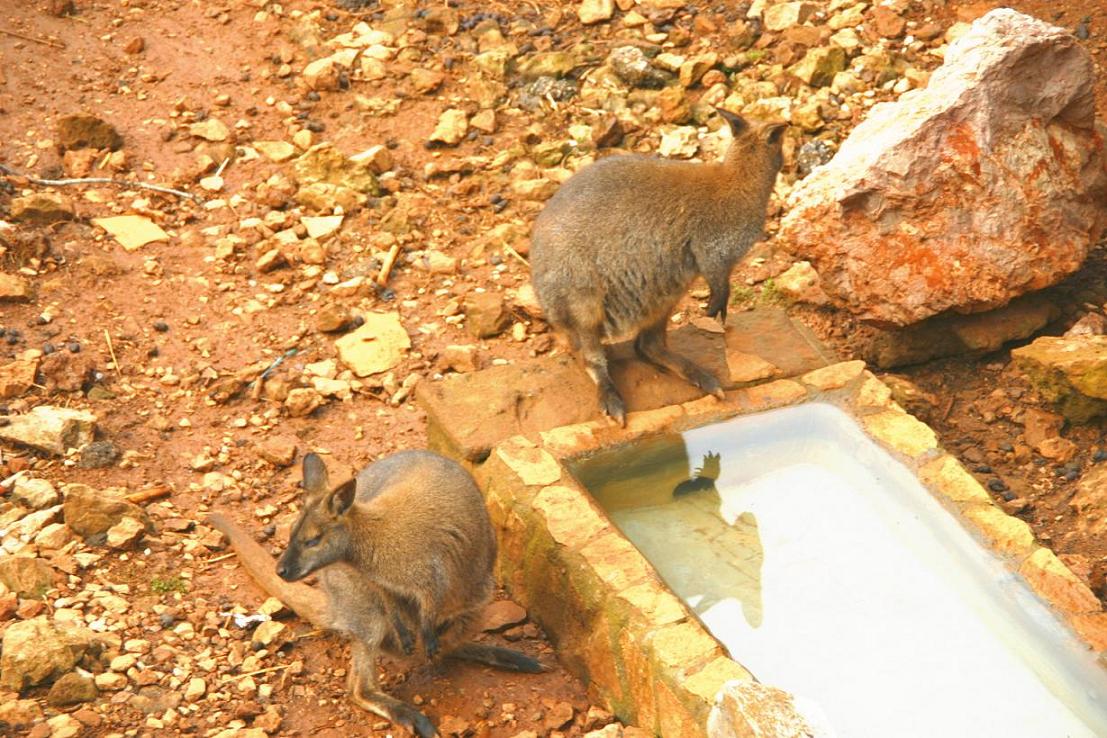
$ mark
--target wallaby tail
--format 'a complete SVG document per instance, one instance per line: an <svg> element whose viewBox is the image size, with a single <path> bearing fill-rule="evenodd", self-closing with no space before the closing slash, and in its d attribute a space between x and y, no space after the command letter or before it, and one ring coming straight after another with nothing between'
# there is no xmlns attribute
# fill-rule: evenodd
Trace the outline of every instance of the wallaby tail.
<svg viewBox="0 0 1107 738"><path fill-rule="evenodd" d="M330 628L325 595L311 586L283 581L276 573L276 562L253 538L249 533L221 514L210 513L206 522L227 536L241 563L258 585L269 595L277 598L298 615L320 629Z"/></svg>
<svg viewBox="0 0 1107 738"><path fill-rule="evenodd" d="M504 670L527 673L540 673L546 671L546 667L535 659L517 651L505 648L474 643L467 643L445 654L447 658L477 662Z"/></svg>

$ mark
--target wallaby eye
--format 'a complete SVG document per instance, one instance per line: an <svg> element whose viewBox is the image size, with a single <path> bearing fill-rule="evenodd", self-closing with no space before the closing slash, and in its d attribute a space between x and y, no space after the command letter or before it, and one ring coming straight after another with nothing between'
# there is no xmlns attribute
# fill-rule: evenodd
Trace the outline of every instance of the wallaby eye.
<svg viewBox="0 0 1107 738"><path fill-rule="evenodd" d="M322 538L322 533L309 539L304 542L304 546L310 548L317 546L320 542Z"/></svg>

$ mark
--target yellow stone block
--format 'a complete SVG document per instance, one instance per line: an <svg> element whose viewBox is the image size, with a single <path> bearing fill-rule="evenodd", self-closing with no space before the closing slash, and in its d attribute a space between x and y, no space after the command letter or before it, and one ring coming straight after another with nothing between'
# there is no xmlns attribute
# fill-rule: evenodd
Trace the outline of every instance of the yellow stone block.
<svg viewBox="0 0 1107 738"><path fill-rule="evenodd" d="M710 662L702 669L695 673L688 676L683 686L690 692L698 696L708 703L712 702L725 683L734 680L748 680L753 678L751 674L738 663L727 657L722 656Z"/></svg>
<svg viewBox="0 0 1107 738"><path fill-rule="evenodd" d="M714 638L707 633L697 621L686 621L657 630L650 638L650 644L658 664L675 673L687 673L696 669L711 660L723 655L722 649Z"/></svg>
<svg viewBox="0 0 1107 738"><path fill-rule="evenodd" d="M890 388L875 376L868 372L864 372L865 378L857 392L855 401L858 406L865 407L877 407L882 408L897 407L892 398L892 393Z"/></svg>
<svg viewBox="0 0 1107 738"><path fill-rule="evenodd" d="M617 531L613 529L597 538L580 550L581 554L600 580L604 582L610 590L624 590L647 579L653 572L640 552Z"/></svg>
<svg viewBox="0 0 1107 738"><path fill-rule="evenodd" d="M651 580L619 592L618 597L624 600L643 618L652 626L662 626L682 621L687 618L687 613L682 603L657 580Z"/></svg>
<svg viewBox="0 0 1107 738"><path fill-rule="evenodd" d="M551 536L558 544L575 549L581 547L603 530L611 528L607 522L588 501L580 490L565 486L547 486L534 498L533 507L544 519Z"/></svg>
<svg viewBox="0 0 1107 738"><path fill-rule="evenodd" d="M807 392L802 385L792 380L783 379L748 388L735 393L735 397L744 401L750 410L762 410L790 405L807 396Z"/></svg>
<svg viewBox="0 0 1107 738"><path fill-rule="evenodd" d="M497 447L496 454L521 480L526 486L543 486L553 484L561 479L562 469L556 459L545 449L539 448L525 438L516 436Z"/></svg>
<svg viewBox="0 0 1107 738"><path fill-rule="evenodd" d="M855 379L865 370L866 362L859 360L852 360L835 364L808 372L800 378L803 383L817 390L826 391L841 388Z"/></svg>
<svg viewBox="0 0 1107 738"><path fill-rule="evenodd" d="M1054 606L1063 612L1077 614L1095 613L1101 611L1101 605L1093 592L1060 561L1052 551L1046 548L1038 548L1021 566L1019 572L1026 580L1032 589Z"/></svg>
<svg viewBox="0 0 1107 738"><path fill-rule="evenodd" d="M956 503L979 503L991 506L991 498L982 486L954 457L947 454L922 466L919 471L919 480L935 493Z"/></svg>
<svg viewBox="0 0 1107 738"><path fill-rule="evenodd" d="M964 515L976 528L992 549L1001 554L1017 558L1025 556L1035 545L1034 535L1030 526L1020 519L1010 516L990 503L986 505L974 506L964 509Z"/></svg>
<svg viewBox="0 0 1107 738"><path fill-rule="evenodd" d="M627 413L626 433L644 433L663 430L684 414L683 408L677 404L651 410Z"/></svg>
<svg viewBox="0 0 1107 738"><path fill-rule="evenodd" d="M590 425L582 423L551 429L540 434L543 446L554 455L560 457L567 457L593 448L595 444L595 437Z"/></svg>
<svg viewBox="0 0 1107 738"><path fill-rule="evenodd" d="M920 421L905 413L892 410L886 410L875 414L861 417L861 422L868 433L879 442L908 457L915 458L937 447L937 438L933 430Z"/></svg>

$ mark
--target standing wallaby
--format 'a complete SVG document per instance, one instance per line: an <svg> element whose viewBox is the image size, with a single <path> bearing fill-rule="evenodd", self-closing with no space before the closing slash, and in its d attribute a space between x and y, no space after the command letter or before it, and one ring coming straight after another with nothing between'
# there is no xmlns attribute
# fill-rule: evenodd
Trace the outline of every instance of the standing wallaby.
<svg viewBox="0 0 1107 738"><path fill-rule="evenodd" d="M515 671L538 672L545 670L536 660L512 650L468 642L494 589L492 569L496 554L496 541L483 499L471 476L457 463L428 451L402 451L366 466L356 477L331 489L323 461L313 453L303 457L304 504L284 553L277 563L243 530L221 515L212 514L208 521L228 538L248 572L268 592L317 627L341 632L351 640L352 660L347 686L354 704L412 730L421 738L436 736L436 730L427 717L413 707L380 692L376 677L376 657L380 651L412 653L416 634L429 658L441 651L447 657L475 661ZM323 592L295 582L318 570Z"/></svg>
<svg viewBox="0 0 1107 738"><path fill-rule="evenodd" d="M766 205L782 163L783 124L748 122L736 114L717 109L732 129L732 141L722 162L700 164L636 155L611 156L593 163L567 180L539 214L532 231L531 258L534 290L550 324L566 334L598 388L601 407L605 413L624 425L626 408L609 375L602 341L633 338L636 353L644 360L681 377L708 393L722 396L719 381L691 361L671 352L666 346L666 331L672 310L696 276L703 275L711 291L707 312L725 324L732 267L763 234Z"/></svg>

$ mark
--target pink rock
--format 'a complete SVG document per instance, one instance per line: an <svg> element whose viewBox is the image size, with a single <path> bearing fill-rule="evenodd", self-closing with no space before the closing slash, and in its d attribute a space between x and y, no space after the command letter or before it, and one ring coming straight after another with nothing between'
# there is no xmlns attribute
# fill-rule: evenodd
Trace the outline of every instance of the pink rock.
<svg viewBox="0 0 1107 738"><path fill-rule="evenodd" d="M876 105L827 165L816 169L793 192L781 232L782 243L813 263L830 298L868 322L906 326L945 311L974 312L1002 306L1018 295L1054 284L1078 268L1107 222L1107 182L1102 139L1094 124L1093 64L1089 55L1069 32L1008 9L997 9L978 19L966 33L948 48L944 65L934 72L926 89L905 93L898 102Z"/></svg>

